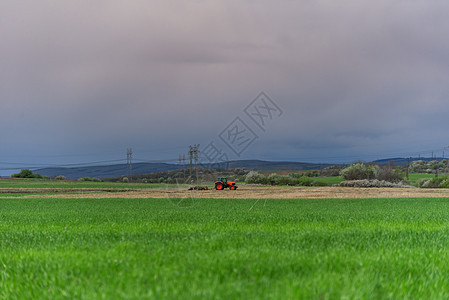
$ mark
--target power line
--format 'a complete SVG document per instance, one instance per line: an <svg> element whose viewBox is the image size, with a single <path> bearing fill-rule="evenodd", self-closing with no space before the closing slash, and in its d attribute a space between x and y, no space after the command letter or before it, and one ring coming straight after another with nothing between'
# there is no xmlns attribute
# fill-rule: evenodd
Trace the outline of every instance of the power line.
<svg viewBox="0 0 449 300"><path fill-rule="evenodd" d="M406 153L402 152L377 154L372 154L356 156L349 156L345 155L335 156L303 157L300 159L292 159L295 161L318 161L322 163L326 161L339 160L339 163L347 162L348 163L359 159L370 160L380 159L388 157L401 157L406 159L412 157L425 157L427 153L433 158L439 158L435 153L442 153L442 158L445 159L446 153L445 148L449 148L449 147L442 147L431 149ZM0 162L1 170L6 171L10 170L46 168L86 167L93 166L101 164L105 164L125 162L125 159L115 159L111 160L105 160L71 163L50 164L25 162L14 162L4 161ZM127 152L126 164L128 165L128 176L132 175L132 163L136 161L140 162L155 163L172 163L177 161L181 158L175 159L165 159L153 160L133 158L132 149L128 147ZM193 166L197 175L198 171L197 168L199 152L199 145L189 146L190 174L192 176ZM186 159L184 154L182 162L185 163Z"/></svg>
<svg viewBox="0 0 449 300"><path fill-rule="evenodd" d="M15 169L21 168L19 166L20 166L25 167L23 166L36 168L38 167L42 168L49 167L59 167L80 166L91 166L104 163L108 163L115 162L124 161L124 159L118 159L116 160L108 160L91 162L77 163L57 164L42 164L23 162L0 162L0 164L7 165L19 165Z"/></svg>
<svg viewBox="0 0 449 300"><path fill-rule="evenodd" d="M179 160L177 159L170 159L154 160L149 160L145 159L133 158L133 161L145 162L152 163L158 163L171 162L175 162Z"/></svg>

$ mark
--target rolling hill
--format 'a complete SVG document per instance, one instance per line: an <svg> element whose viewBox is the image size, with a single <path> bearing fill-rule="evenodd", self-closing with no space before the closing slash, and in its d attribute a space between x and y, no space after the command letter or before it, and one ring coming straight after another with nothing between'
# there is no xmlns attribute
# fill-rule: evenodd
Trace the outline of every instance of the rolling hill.
<svg viewBox="0 0 449 300"><path fill-rule="evenodd" d="M107 178L124 176L128 174L128 168L127 164L117 164L113 165L92 166L82 167L51 167L32 170L43 176L53 177L58 175L62 175L69 179L76 179L84 177L100 178ZM234 160L213 167L230 168L240 168L248 170L267 171L277 171L288 170L297 171L322 169L332 165L324 163L311 163L288 161L274 161L252 160ZM174 170L183 168L181 165L165 163L134 163L132 166L132 174L146 174L156 172ZM376 160L372 162L381 165L390 164L401 165L405 165L412 161L421 160L427 161L436 160L441 160L444 158L418 158L414 157L410 158L402 158L392 158ZM207 165L199 165L200 168L211 168ZM184 167L188 170L188 165Z"/></svg>
<svg viewBox="0 0 449 300"><path fill-rule="evenodd" d="M113 165L93 166L84 167L56 168L53 167L37 169L33 171L43 176L53 177L58 175L62 175L69 179L76 179L84 177L100 178L107 178L124 176L128 174L128 168L127 164L117 164ZM277 162L273 161L251 160L238 160L236 161L229 161L228 163L221 165L221 167L232 168L241 168L249 170L267 171L270 170L306 170L321 169L331 165L329 164L322 164L284 161ZM180 169L183 167L177 164L159 163L134 163L132 166L132 174L143 174ZM198 167L208 167L207 165L203 166Z"/></svg>

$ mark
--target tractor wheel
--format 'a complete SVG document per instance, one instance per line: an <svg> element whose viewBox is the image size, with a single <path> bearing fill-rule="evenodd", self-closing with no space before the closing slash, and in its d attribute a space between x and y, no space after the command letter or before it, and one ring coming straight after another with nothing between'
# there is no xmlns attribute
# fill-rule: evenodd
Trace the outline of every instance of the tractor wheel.
<svg viewBox="0 0 449 300"><path fill-rule="evenodd" d="M215 189L218 190L223 190L224 188L223 184L219 183L215 185Z"/></svg>
<svg viewBox="0 0 449 300"><path fill-rule="evenodd" d="M236 186L232 185L231 187L230 185L230 190L235 190L238 188Z"/></svg>

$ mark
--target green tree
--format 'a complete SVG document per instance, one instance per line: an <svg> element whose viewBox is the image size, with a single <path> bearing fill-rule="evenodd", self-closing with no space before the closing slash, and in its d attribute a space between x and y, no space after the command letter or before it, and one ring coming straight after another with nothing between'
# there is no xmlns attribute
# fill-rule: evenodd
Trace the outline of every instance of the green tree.
<svg viewBox="0 0 449 300"><path fill-rule="evenodd" d="M340 171L340 176L345 180L361 180L366 179L370 180L375 178L375 172L378 168L378 166L366 166L366 165L362 163L358 163L353 165L352 165Z"/></svg>
<svg viewBox="0 0 449 300"><path fill-rule="evenodd" d="M23 169L17 174L13 174L12 177L15 178L42 178L42 176L38 174L34 174L31 170L27 169Z"/></svg>

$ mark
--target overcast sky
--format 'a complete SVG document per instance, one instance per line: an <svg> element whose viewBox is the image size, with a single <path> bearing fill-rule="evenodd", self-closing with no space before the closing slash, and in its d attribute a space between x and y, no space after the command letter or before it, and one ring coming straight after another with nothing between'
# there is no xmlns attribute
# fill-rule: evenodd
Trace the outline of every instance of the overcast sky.
<svg viewBox="0 0 449 300"><path fill-rule="evenodd" d="M199 144L203 147L212 142L232 159L255 159L336 162L361 160L429 153L449 146L449 2L435 0L381 1L253 0L193 1L141 0L126 1L110 0L91 1L1 0L0 9L0 168L89 162L126 159L126 149L132 146L135 160L171 160L188 151L188 145ZM245 112L245 108L263 91L278 108L261 129ZM236 116L258 137L234 153L222 138L233 128Z"/></svg>

